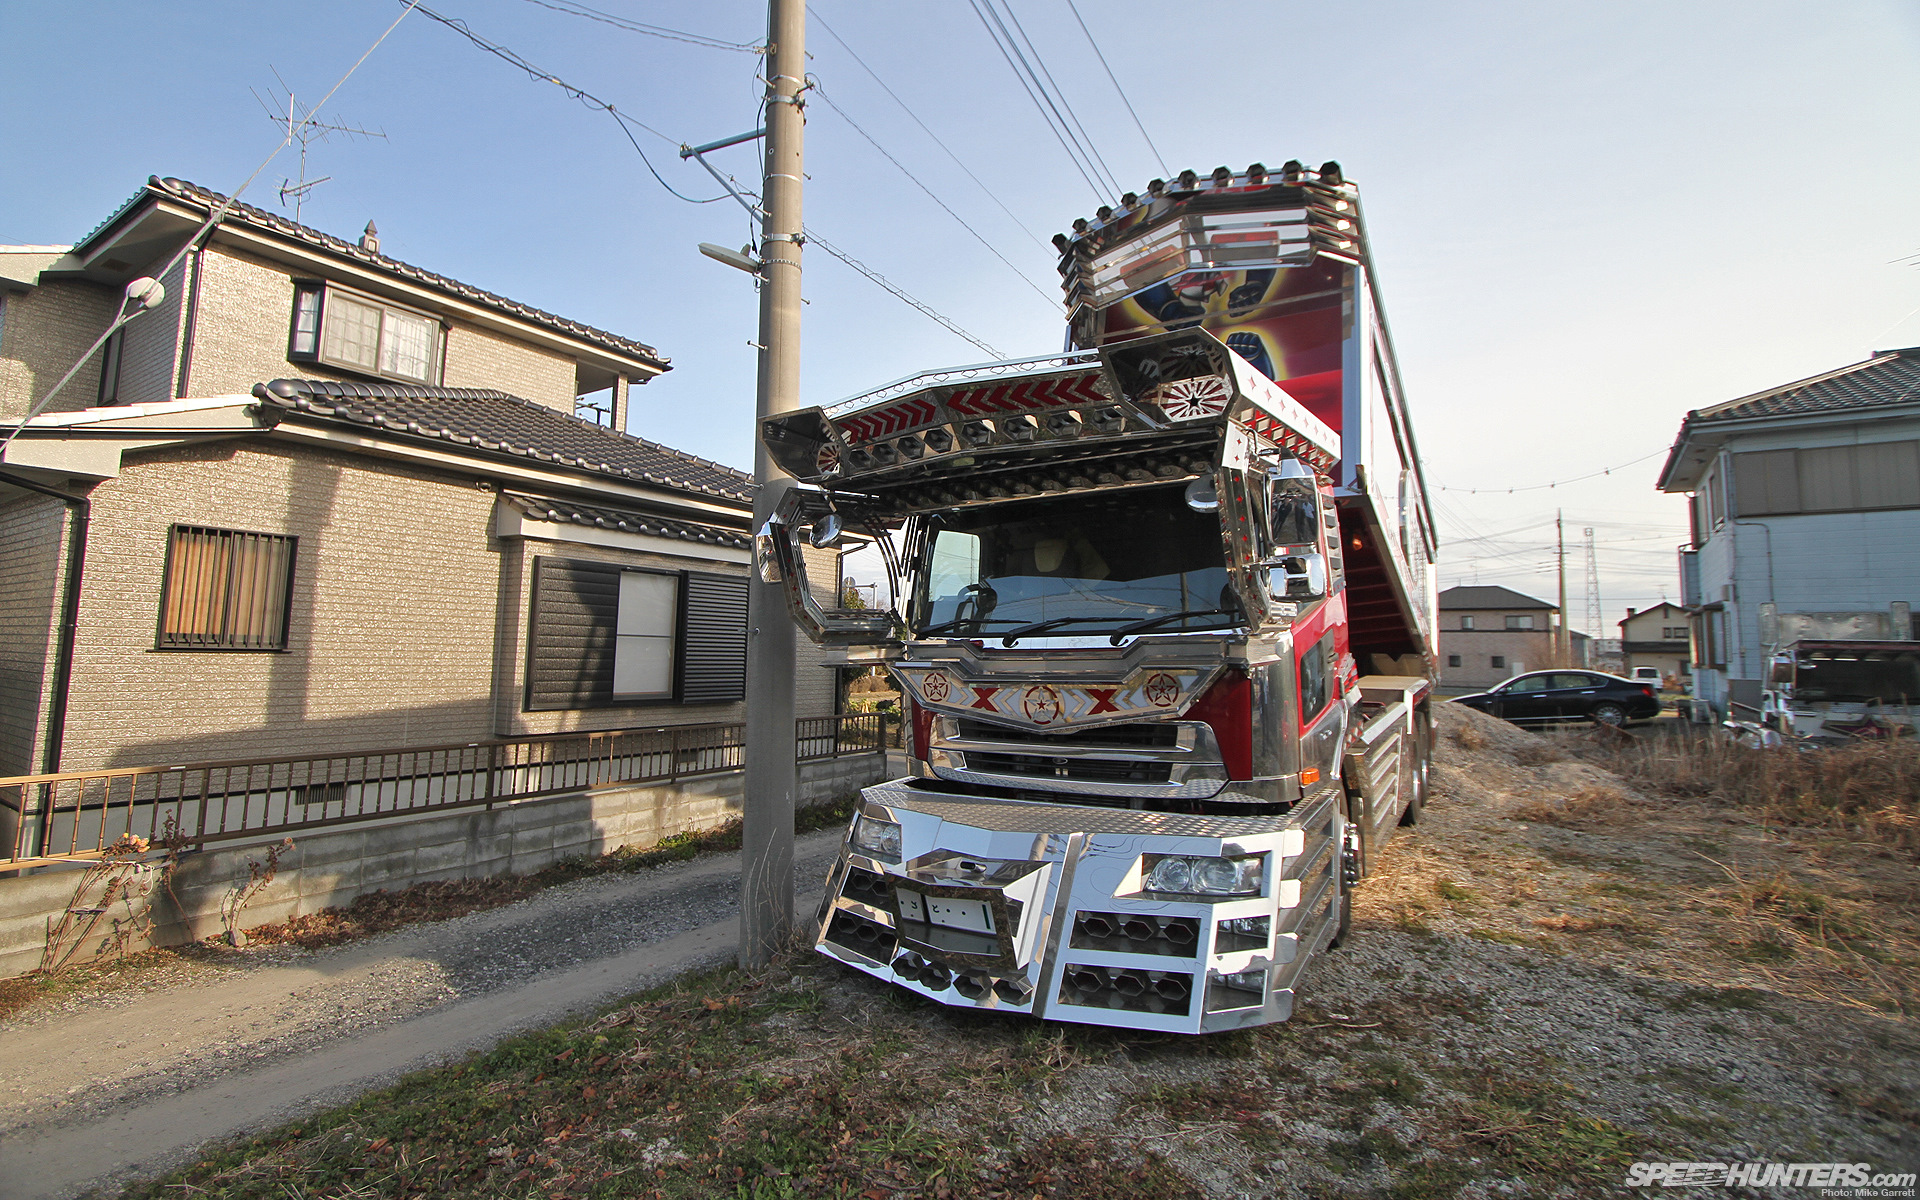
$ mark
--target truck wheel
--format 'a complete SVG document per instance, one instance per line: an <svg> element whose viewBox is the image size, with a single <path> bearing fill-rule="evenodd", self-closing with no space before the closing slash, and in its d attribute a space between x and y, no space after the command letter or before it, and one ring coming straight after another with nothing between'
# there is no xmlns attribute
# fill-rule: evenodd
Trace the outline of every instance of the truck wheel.
<svg viewBox="0 0 1920 1200"><path fill-rule="evenodd" d="M1619 705L1608 701L1595 706L1590 714L1592 721L1600 725L1615 727L1623 726L1626 721L1626 711Z"/></svg>

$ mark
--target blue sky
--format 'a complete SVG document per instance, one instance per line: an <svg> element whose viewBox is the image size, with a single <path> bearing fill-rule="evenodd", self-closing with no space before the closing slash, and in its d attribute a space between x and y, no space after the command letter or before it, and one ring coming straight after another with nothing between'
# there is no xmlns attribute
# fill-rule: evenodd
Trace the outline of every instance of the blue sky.
<svg viewBox="0 0 1920 1200"><path fill-rule="evenodd" d="M1254 3L1077 1L1168 170L1337 158L1360 187L1443 535L1443 583L1500 583L1552 599L1551 519L1563 507L1572 540L1594 528L1606 621L1671 594L1684 506L1652 490L1660 459L1686 411L1846 364L1876 349L1919 343L1920 238L1920 10L1908 3ZM414 12L353 75L322 115L388 135L314 144L303 222L351 239L371 217L395 257L656 345L676 369L637 393L632 431L733 464L749 464L756 308L749 277L698 256L696 243L750 240L737 205L683 203L656 183L615 124ZM1050 236L1098 205L966 4L816 0L808 47L825 102L809 107L807 223L820 235L1008 356L1046 353L1061 342ZM280 139L254 94L318 99L403 10L397 0L96 2L0 5L0 155L13 185L0 192L0 243L74 242L156 172L231 192ZM636 135L666 182L697 199L717 190L673 148L752 129L760 87L752 54L639 35L524 0L434 0L433 7L666 135ZM807 255L803 401L825 403L921 368L980 360L983 354L814 247ZM1016 13L1115 177L1133 191L1167 172L1120 102L1065 0L1011 0ZM761 4L595 1L601 11L747 46L764 34ZM299 161L287 149L244 197L271 209ZM992 192L982 191L827 30L828 25ZM848 117L948 204L1004 263L863 138ZM716 158L750 181L757 158L744 146ZM1573 624L1582 627L1584 559L1570 569ZM1564 487L1534 488L1622 464L1613 474Z"/></svg>

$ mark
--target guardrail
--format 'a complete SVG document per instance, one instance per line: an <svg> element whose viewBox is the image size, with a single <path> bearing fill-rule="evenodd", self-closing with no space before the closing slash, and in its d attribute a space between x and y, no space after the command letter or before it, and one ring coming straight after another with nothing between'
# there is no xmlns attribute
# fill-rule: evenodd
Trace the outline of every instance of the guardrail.
<svg viewBox="0 0 1920 1200"><path fill-rule="evenodd" d="M398 817L632 783L670 783L683 778L738 770L744 766L744 724L714 724L581 732L307 757L121 768L0 778L0 871L95 857L124 835L157 843L171 837L184 847L384 817ZM795 723L799 762L885 752L881 713L802 718Z"/></svg>

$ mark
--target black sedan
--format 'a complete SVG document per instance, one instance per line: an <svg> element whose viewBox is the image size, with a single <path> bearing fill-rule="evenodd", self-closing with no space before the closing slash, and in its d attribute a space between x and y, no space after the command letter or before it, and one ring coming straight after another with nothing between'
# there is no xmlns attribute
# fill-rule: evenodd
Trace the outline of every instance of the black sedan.
<svg viewBox="0 0 1920 1200"><path fill-rule="evenodd" d="M1555 670L1521 674L1486 692L1455 697L1456 702L1521 725L1584 721L1614 726L1657 718L1661 708L1656 686L1596 672Z"/></svg>

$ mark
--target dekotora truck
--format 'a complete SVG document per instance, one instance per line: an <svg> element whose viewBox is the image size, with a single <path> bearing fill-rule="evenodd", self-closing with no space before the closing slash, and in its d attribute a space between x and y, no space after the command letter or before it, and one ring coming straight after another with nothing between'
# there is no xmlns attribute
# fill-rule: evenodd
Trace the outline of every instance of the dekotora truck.
<svg viewBox="0 0 1920 1200"><path fill-rule="evenodd" d="M884 664L902 692L908 776L864 790L828 884L816 947L824 955L942 1003L1109 1026L1200 1033L1285 1020L1309 964L1346 932L1351 894L1397 825L1418 819L1429 774L1436 595L1433 532L1413 434L1367 248L1357 190L1331 162L1317 171L1294 164L1158 181L1056 239L1070 316L1069 348L1056 355L925 372L834 405L775 416L760 431L773 459L800 482L755 540L759 571L780 582L801 629L848 664ZM829 548L858 533L887 559L893 605L839 608L840 581L809 582L805 544Z"/></svg>

